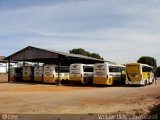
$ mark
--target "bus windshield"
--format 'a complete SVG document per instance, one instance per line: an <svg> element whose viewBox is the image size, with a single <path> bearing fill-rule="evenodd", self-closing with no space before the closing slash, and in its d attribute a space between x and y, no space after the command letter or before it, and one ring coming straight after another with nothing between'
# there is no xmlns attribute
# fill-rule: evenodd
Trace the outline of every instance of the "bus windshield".
<svg viewBox="0 0 160 120"><path fill-rule="evenodd" d="M69 67L67 66L60 66L60 72L63 73L69 73ZM58 73L58 66L55 67L55 72Z"/></svg>
<svg viewBox="0 0 160 120"><path fill-rule="evenodd" d="M138 64L136 65L127 65L126 67L127 73L140 73L140 65Z"/></svg>
<svg viewBox="0 0 160 120"><path fill-rule="evenodd" d="M120 71L119 67L115 66L109 66L109 72L120 72Z"/></svg>
<svg viewBox="0 0 160 120"><path fill-rule="evenodd" d="M93 66L83 66L84 72L93 72Z"/></svg>

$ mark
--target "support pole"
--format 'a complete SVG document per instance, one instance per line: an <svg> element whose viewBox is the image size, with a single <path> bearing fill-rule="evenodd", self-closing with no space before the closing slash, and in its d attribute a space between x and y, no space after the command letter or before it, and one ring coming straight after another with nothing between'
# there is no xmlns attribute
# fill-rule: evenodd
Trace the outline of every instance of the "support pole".
<svg viewBox="0 0 160 120"><path fill-rule="evenodd" d="M8 61L8 82L10 82L10 58Z"/></svg>
<svg viewBox="0 0 160 120"><path fill-rule="evenodd" d="M25 61L23 61L23 68L25 65Z"/></svg>
<svg viewBox="0 0 160 120"><path fill-rule="evenodd" d="M61 72L60 74L61 68L60 69L61 63L61 58L59 56L58 61L58 83L60 87L61 83L60 76Z"/></svg>
<svg viewBox="0 0 160 120"><path fill-rule="evenodd" d="M6 74L8 70L7 67L8 65L6 60Z"/></svg>

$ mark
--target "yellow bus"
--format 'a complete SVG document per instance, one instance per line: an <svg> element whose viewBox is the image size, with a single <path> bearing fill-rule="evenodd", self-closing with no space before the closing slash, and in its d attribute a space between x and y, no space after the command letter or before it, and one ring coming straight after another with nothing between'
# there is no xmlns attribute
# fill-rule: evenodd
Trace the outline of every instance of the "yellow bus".
<svg viewBox="0 0 160 120"><path fill-rule="evenodd" d="M32 66L23 66L23 73L22 77L23 75L23 80L28 81L34 80L33 79L34 73L33 75L34 71L34 70Z"/></svg>
<svg viewBox="0 0 160 120"><path fill-rule="evenodd" d="M122 65L107 63L96 63L94 66L94 73L93 84L106 85L112 85L116 83L119 84L126 83L124 82L125 76L124 78L125 74L125 67L126 66Z"/></svg>
<svg viewBox="0 0 160 120"><path fill-rule="evenodd" d="M58 66L54 65L48 65L48 64L44 66L43 81L45 83L55 83L59 82L58 79ZM67 83L69 79L69 66L60 66L60 79L62 83Z"/></svg>
<svg viewBox="0 0 160 120"><path fill-rule="evenodd" d="M133 84L142 85L146 86L144 85L150 84L154 82L154 78L153 67L150 66L145 64L137 63L130 63L126 64L126 84L131 84L131 85Z"/></svg>
<svg viewBox="0 0 160 120"><path fill-rule="evenodd" d="M43 81L43 66L36 65L34 68L34 81L41 82Z"/></svg>
<svg viewBox="0 0 160 120"><path fill-rule="evenodd" d="M60 66L60 77L61 83L68 83L70 78L69 77L69 71L70 67L68 66ZM56 66L56 71L58 71L58 66ZM57 78L56 80L58 83L58 78ZM58 74L57 72L57 77L58 77Z"/></svg>
<svg viewBox="0 0 160 120"><path fill-rule="evenodd" d="M71 64L70 67L70 81L75 83L75 82L83 84L93 84L93 69L94 65L90 64L75 63L73 64Z"/></svg>

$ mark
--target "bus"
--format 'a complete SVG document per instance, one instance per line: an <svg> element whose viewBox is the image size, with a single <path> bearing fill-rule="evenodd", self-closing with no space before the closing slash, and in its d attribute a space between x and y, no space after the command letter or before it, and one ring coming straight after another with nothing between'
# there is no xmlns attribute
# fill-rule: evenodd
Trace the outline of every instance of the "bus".
<svg viewBox="0 0 160 120"><path fill-rule="evenodd" d="M125 84L125 66L123 65L108 63L96 63L94 66L94 73L93 84L106 85L112 85L116 83L119 84Z"/></svg>
<svg viewBox="0 0 160 120"><path fill-rule="evenodd" d="M43 66L36 65L34 68L34 81L41 82L43 81Z"/></svg>
<svg viewBox="0 0 160 120"><path fill-rule="evenodd" d="M58 66L54 65L52 65L46 64L44 67L43 82L48 83L58 83L59 82L58 77ZM69 66L60 66L60 81L63 83L67 83L69 80Z"/></svg>
<svg viewBox="0 0 160 120"><path fill-rule="evenodd" d="M60 77L61 83L68 83L69 81L69 71L70 67L68 66L60 66ZM58 66L56 66L56 71L58 71ZM58 78L56 80L58 83ZM57 75L58 77L58 72Z"/></svg>
<svg viewBox="0 0 160 120"><path fill-rule="evenodd" d="M23 80L28 81L32 81L33 79L34 74L32 73L34 73L34 69L33 66L23 66Z"/></svg>
<svg viewBox="0 0 160 120"><path fill-rule="evenodd" d="M127 64L126 65L126 84L132 84L130 85L134 84L146 86L148 84L152 84L154 82L154 78L153 67L150 66L145 64L137 63L129 63Z"/></svg>
<svg viewBox="0 0 160 120"><path fill-rule="evenodd" d="M12 81L16 81L16 71L14 67L13 67L11 68L10 69L10 80Z"/></svg>
<svg viewBox="0 0 160 120"><path fill-rule="evenodd" d="M23 68L21 67L13 67L11 68L10 69L10 80L13 81L21 81L22 79L22 74Z"/></svg>
<svg viewBox="0 0 160 120"><path fill-rule="evenodd" d="M93 71L94 65L90 64L85 64L77 63L73 63L75 64L71 64L70 67L70 80L73 84L73 81L75 84L75 82L83 84L93 84Z"/></svg>

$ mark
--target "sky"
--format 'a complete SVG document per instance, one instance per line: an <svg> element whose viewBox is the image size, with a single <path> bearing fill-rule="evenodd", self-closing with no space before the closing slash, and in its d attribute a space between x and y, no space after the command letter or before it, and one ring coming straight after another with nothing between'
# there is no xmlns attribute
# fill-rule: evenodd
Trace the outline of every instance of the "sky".
<svg viewBox="0 0 160 120"><path fill-rule="evenodd" d="M31 46L65 52L69 52L69 50L76 48L82 48L92 53L98 53L106 60L112 61L123 64L131 62L135 62L142 56L147 56L154 57L157 61L159 67L160 65L160 20L160 0L0 0L0 55L7 56L24 48L24 47Z"/></svg>

